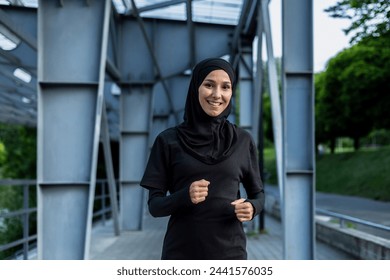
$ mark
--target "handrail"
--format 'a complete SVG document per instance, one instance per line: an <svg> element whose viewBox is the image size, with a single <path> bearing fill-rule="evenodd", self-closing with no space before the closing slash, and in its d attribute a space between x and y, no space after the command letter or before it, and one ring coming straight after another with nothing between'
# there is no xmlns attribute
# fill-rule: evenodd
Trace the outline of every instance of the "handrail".
<svg viewBox="0 0 390 280"><path fill-rule="evenodd" d="M390 227L385 225L379 224L373 222L350 216L338 213L333 212L328 210L316 208L316 213L340 219L340 224L343 228L343 220L348 221L366 226L386 231L390 231Z"/></svg>
<svg viewBox="0 0 390 280"><path fill-rule="evenodd" d="M22 217L22 228L23 236L21 239L11 242L7 244L2 244L0 247L0 251L4 251L11 248L15 247L19 245L23 245L23 259L28 259L29 242L38 240L37 239L36 235L29 235L29 215L37 212L36 208L29 208L29 188L36 185L36 180L31 180L15 179L17 180L9 179L2 179L0 182L0 186L12 186L10 187L19 186L23 186L23 205L21 210L6 212L0 211L0 218L18 217Z"/></svg>
<svg viewBox="0 0 390 280"><path fill-rule="evenodd" d="M2 212L0 208L0 218L10 218L21 217L22 222L23 236L22 238L13 241L6 244L0 244L0 252L13 248L17 246L23 245L22 253L23 255L23 259L28 259L28 254L31 247L30 242L37 242L37 233L30 235L29 232L29 215L36 215L37 211L37 207L30 207L28 203L29 193L29 188L36 186L37 182L36 180L20 179L0 179L0 188L3 186L19 187L23 187L23 204L22 208L15 211L3 211ZM104 222L102 223L104 224L108 214L111 212L111 206L105 201L110 197L108 192L105 189L107 185L107 180L103 179L98 179L96 182L97 188L101 187L101 194L95 196L95 201L101 201L101 207L94 212L93 218Z"/></svg>

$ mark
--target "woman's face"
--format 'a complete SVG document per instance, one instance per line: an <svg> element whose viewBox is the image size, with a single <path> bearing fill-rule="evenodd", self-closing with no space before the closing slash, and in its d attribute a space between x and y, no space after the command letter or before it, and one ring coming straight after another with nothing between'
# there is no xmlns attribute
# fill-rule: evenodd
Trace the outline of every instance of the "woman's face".
<svg viewBox="0 0 390 280"><path fill-rule="evenodd" d="M208 74L200 86L198 90L199 94L199 101L202 108L206 114L212 117L218 116L226 109L229 104L230 100L232 96L232 85L230 79L228 75L225 71L221 70L214 70Z"/></svg>

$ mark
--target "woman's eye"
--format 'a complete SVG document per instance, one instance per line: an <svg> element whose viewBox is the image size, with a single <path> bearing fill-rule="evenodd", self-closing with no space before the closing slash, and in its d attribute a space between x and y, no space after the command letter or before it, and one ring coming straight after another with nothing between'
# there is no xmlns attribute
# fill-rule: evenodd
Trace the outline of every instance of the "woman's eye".
<svg viewBox="0 0 390 280"><path fill-rule="evenodd" d="M212 84L208 83L207 83L203 85L206 87L209 88L213 87L212 86Z"/></svg>

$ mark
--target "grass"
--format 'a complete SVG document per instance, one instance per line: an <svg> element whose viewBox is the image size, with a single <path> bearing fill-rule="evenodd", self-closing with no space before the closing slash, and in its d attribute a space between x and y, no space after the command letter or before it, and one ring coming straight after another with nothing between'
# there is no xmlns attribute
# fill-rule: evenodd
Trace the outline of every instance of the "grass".
<svg viewBox="0 0 390 280"><path fill-rule="evenodd" d="M264 159L264 168L265 178L266 183L274 185L277 185L277 177L276 158L275 149L273 148L265 148L263 153Z"/></svg>
<svg viewBox="0 0 390 280"><path fill-rule="evenodd" d="M316 190L322 192L356 196L368 198L383 201L390 201L390 147L383 147L374 149L365 149L355 152L347 152L332 154L327 154L317 157L316 162ZM273 149L266 149L264 152L265 169L271 176L266 182L270 184L277 184L276 177L276 168L275 153Z"/></svg>

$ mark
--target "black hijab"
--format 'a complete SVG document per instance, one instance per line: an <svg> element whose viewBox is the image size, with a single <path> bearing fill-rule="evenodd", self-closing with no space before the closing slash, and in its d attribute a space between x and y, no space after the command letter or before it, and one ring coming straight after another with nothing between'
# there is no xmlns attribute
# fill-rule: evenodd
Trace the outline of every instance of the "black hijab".
<svg viewBox="0 0 390 280"><path fill-rule="evenodd" d="M231 111L231 99L226 109L219 116L213 117L206 114L199 103L199 94L198 90L203 81L209 73L215 70L224 70L228 75L231 81L233 92L235 87L235 74L231 65L225 60L218 58L209 58L198 63L193 70L186 101L184 116L184 122L177 127L179 140L186 151L196 158L207 164L214 164L222 161L228 157L233 151L234 145L237 140L237 133L235 125L231 124L227 119Z"/></svg>

